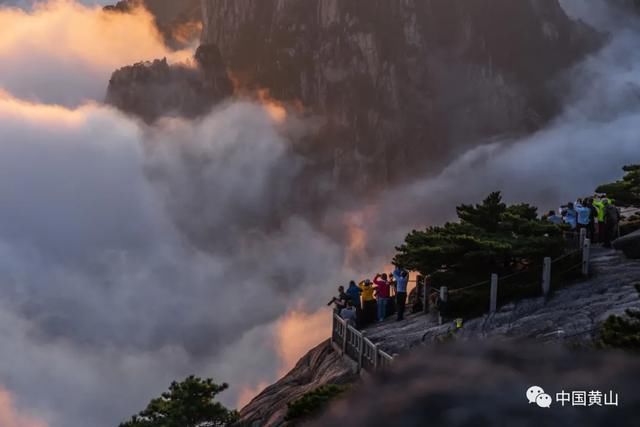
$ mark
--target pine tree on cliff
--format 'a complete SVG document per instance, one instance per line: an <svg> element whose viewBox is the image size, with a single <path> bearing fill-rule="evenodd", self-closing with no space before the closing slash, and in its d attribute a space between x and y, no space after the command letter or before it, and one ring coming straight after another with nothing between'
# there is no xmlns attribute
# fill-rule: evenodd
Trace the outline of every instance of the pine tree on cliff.
<svg viewBox="0 0 640 427"><path fill-rule="evenodd" d="M623 169L625 174L622 180L619 180L613 183L602 185L596 189L596 192L606 194L607 197L615 201L616 205L621 206L631 206L640 207L640 164L624 166Z"/></svg>
<svg viewBox="0 0 640 427"><path fill-rule="evenodd" d="M217 385L210 379L204 380L191 376L179 383L173 381L168 392L163 393L161 397L152 400L145 409L125 423L121 423L119 427L220 427L232 425L238 418L237 412L229 410L219 403L214 401L216 396L228 388L227 384Z"/></svg>
<svg viewBox="0 0 640 427"><path fill-rule="evenodd" d="M394 264L431 276L435 285L446 285L452 288L460 287L488 279L492 273L508 274L522 269L529 265L540 263L545 256L557 257L564 252L564 243L561 228L538 218L537 208L526 204L507 205L503 203L501 193L493 192L481 204L458 206L457 211L459 221L447 223L443 226L431 227L423 231L413 231L407 236L404 244L397 248L398 252L394 260Z"/></svg>

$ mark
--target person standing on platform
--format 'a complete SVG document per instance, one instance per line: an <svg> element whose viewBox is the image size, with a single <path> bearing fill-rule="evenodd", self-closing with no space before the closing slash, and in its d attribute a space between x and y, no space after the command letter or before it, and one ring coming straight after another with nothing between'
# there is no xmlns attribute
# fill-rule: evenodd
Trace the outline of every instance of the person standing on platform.
<svg viewBox="0 0 640 427"><path fill-rule="evenodd" d="M406 303L407 295L407 288L408 284L409 274L406 270L397 267L392 273L396 284L396 304L397 320L400 321L404 319L404 315Z"/></svg>

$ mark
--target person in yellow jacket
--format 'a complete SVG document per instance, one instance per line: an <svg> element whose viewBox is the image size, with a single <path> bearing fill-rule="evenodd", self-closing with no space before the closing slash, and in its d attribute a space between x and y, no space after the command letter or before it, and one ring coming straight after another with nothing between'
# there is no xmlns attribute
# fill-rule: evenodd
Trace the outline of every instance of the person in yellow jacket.
<svg viewBox="0 0 640 427"><path fill-rule="evenodd" d="M363 312L363 322L366 326L366 324L374 323L376 320L377 304L376 300L374 296L375 288L370 280L367 279L360 282L358 286L362 292L361 292Z"/></svg>

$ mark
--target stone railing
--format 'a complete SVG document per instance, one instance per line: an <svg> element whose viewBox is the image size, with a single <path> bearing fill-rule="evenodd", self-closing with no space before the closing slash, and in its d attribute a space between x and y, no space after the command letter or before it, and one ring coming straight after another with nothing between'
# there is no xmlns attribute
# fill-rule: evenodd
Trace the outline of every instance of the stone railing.
<svg viewBox="0 0 640 427"><path fill-rule="evenodd" d="M357 371L372 373L387 369L393 362L397 355L390 355L379 348L379 344L375 344L366 337L364 331L359 331L334 312L333 317L331 342L334 349L357 364ZM578 262L564 266L565 271L579 270L584 277L589 275L590 254L591 242L586 236L586 230L581 230L580 234L575 234L568 238L569 251L561 257L554 260L548 257L544 259L541 277L536 280L538 290L546 299L551 291L553 265L559 266L561 261L582 253ZM516 275L500 278L494 273L489 281L450 291L446 286L441 287L437 292L441 301L448 303L450 294L459 294L469 290L486 287L489 297L486 309L491 315L497 311L499 295L498 288L499 279L504 282L519 277ZM430 288L427 280L417 285L422 287L422 298L424 310L428 313Z"/></svg>
<svg viewBox="0 0 640 427"><path fill-rule="evenodd" d="M381 350L377 344L375 344L366 337L364 332L358 330L352 326L338 315L333 313L332 335L331 340L333 348L338 352L347 357L357 364L357 372L364 371L369 373L373 373L389 367L393 361L394 357Z"/></svg>

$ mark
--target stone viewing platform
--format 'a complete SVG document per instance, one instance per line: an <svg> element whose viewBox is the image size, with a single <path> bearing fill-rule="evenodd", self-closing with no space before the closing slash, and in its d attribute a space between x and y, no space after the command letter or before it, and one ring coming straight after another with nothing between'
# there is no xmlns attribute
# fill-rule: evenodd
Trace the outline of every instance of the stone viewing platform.
<svg viewBox="0 0 640 427"><path fill-rule="evenodd" d="M527 299L505 305L495 313L478 318L465 320L462 328L456 330L452 321L439 326L437 315L411 314L403 321L388 320L365 329L365 336L389 354L402 354L414 347L453 336L457 339L464 340L499 338L504 339L528 338L546 341L566 340L574 343L587 342L593 340L599 325L611 315L621 315L628 309L640 309L640 300L638 292L640 285L640 262L625 257L622 253L602 248L594 248L591 258L592 277L556 291L547 300L543 297Z"/></svg>

